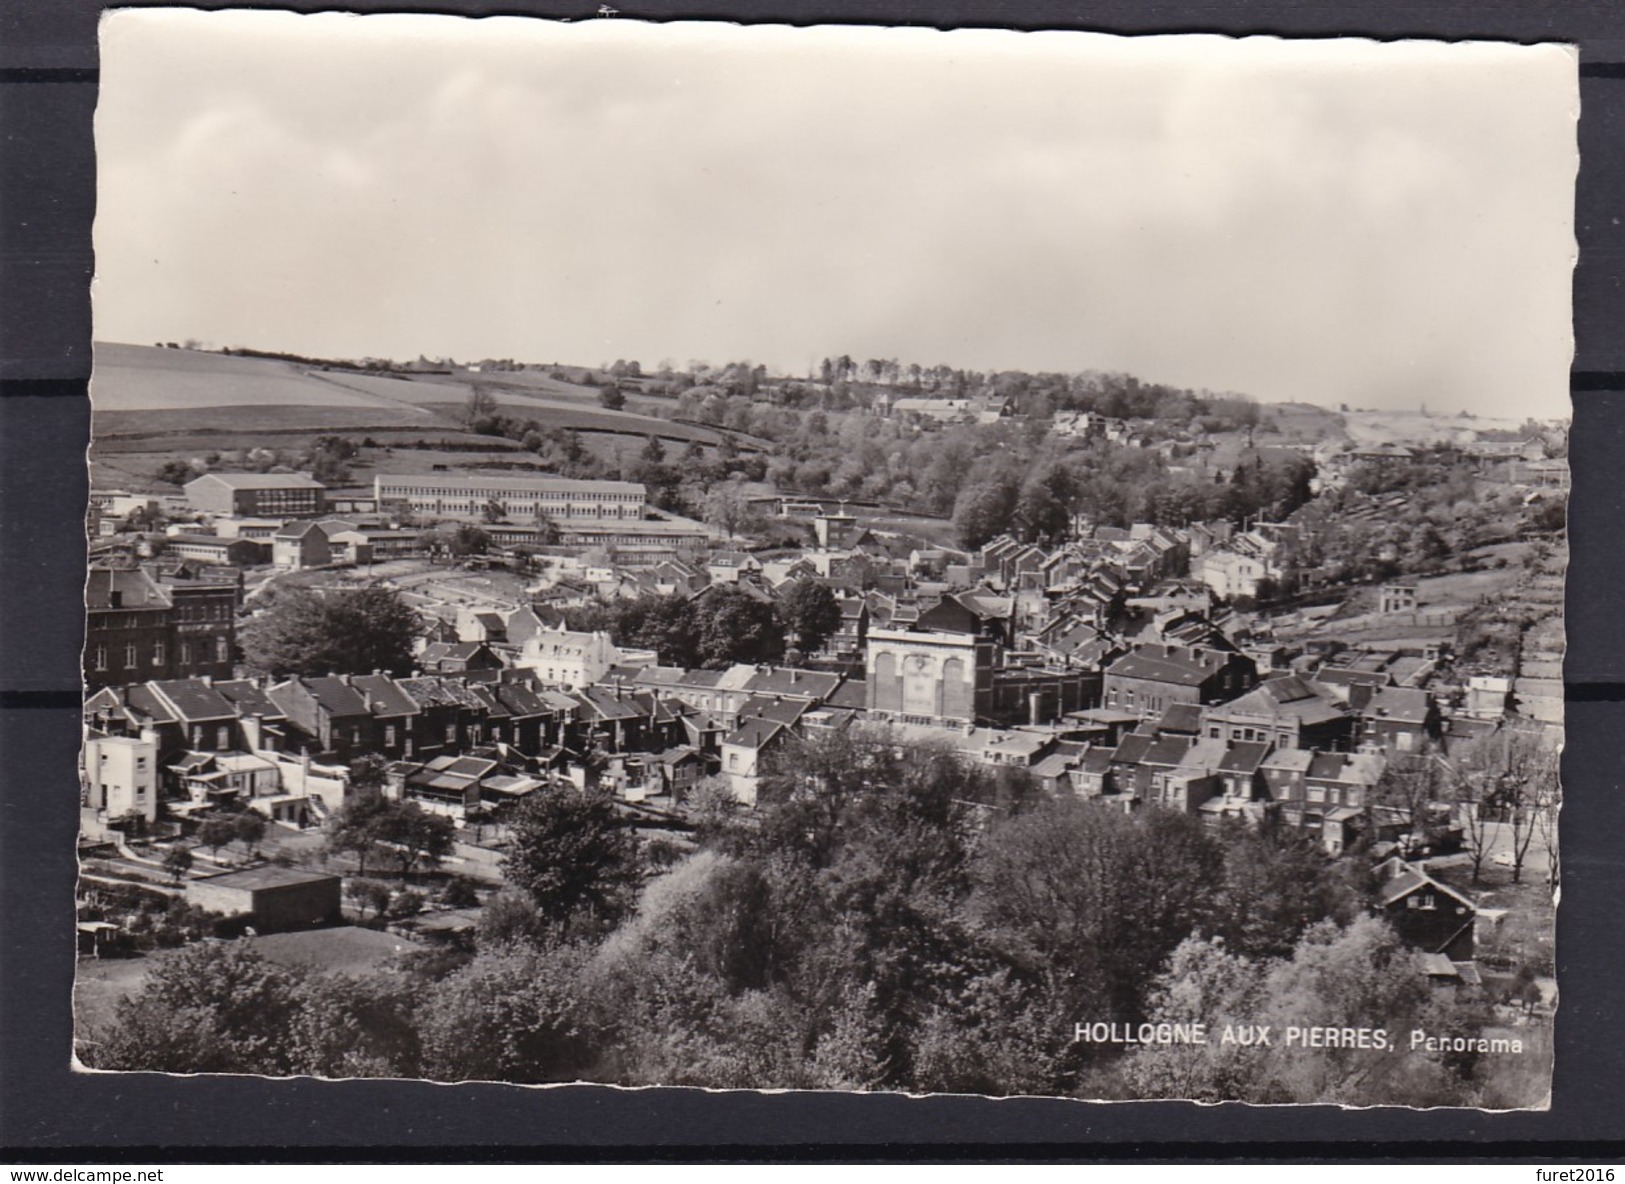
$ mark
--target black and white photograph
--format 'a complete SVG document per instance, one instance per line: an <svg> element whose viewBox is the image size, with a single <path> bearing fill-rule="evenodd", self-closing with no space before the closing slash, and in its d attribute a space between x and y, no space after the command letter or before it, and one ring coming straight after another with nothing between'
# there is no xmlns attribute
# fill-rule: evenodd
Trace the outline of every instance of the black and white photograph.
<svg viewBox="0 0 1625 1184"><path fill-rule="evenodd" d="M582 20L128 8L101 17L74 1036L76 1071L781 1090L1543 1111L1552 1091L1556 966L1579 59L1570 45L636 21L609 10Z"/></svg>

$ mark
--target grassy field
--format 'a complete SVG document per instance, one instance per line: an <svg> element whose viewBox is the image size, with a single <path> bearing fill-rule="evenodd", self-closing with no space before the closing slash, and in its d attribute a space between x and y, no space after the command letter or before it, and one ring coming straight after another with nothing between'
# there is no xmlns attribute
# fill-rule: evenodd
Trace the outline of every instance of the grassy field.
<svg viewBox="0 0 1625 1184"><path fill-rule="evenodd" d="M398 412L398 397L365 392L324 381L306 368L278 360L229 357L212 353L100 342L94 346L94 374L91 386L92 403L101 411L137 411L197 409L230 406L344 406ZM398 381L400 388L412 387L411 381Z"/></svg>
<svg viewBox="0 0 1625 1184"><path fill-rule="evenodd" d="M286 362L120 344L98 344L93 385L92 481L101 488L157 489L150 476L164 461L264 447L296 452L316 435L335 432L397 446L393 454L369 451L357 460L357 483L365 484L375 472L416 472L438 463L455 472L483 458L456 448L460 441L517 450L517 444L468 433L459 422L465 399L475 383L493 393L503 414L548 428L576 429L599 456L616 457L654 435L677 449L694 442L714 449L726 433L712 428L678 423L632 410L614 411L598 406L596 389L553 380L542 373L428 375L411 378L325 371ZM444 446L445 457L398 447L421 439ZM742 449L760 448L767 442L732 432ZM666 401L644 398L647 409L659 409Z"/></svg>
<svg viewBox="0 0 1625 1184"><path fill-rule="evenodd" d="M1358 448L1385 444L1424 445L1447 443L1465 445L1475 443L1480 431L1495 430L1515 431L1521 427L1521 419L1482 417L1469 419L1454 417L1424 415L1420 412L1388 411L1351 411L1342 415L1346 435Z"/></svg>
<svg viewBox="0 0 1625 1184"><path fill-rule="evenodd" d="M1271 428L1256 433L1255 442L1264 445L1274 442L1315 442L1347 440L1341 415L1314 405L1302 403L1267 404L1262 410Z"/></svg>
<svg viewBox="0 0 1625 1184"><path fill-rule="evenodd" d="M266 935L251 939L253 949L267 959L286 966L312 969L326 973L366 974L387 964L396 957L420 948L414 942L394 934L355 926L337 927Z"/></svg>

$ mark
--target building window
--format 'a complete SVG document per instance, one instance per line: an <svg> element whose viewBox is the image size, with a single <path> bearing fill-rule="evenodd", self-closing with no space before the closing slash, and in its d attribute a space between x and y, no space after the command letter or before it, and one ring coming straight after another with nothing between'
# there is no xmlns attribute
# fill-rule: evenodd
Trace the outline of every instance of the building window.
<svg viewBox="0 0 1625 1184"><path fill-rule="evenodd" d="M224 750L228 748L230 744L230 730L229 726L222 725L217 730L217 749Z"/></svg>
<svg viewBox="0 0 1625 1184"><path fill-rule="evenodd" d="M192 648L190 640L181 640L179 648L179 660L183 667L189 667L192 661Z"/></svg>
<svg viewBox="0 0 1625 1184"><path fill-rule="evenodd" d="M729 753L728 758L728 768L732 771L736 771L738 768L739 753Z"/></svg>
<svg viewBox="0 0 1625 1184"><path fill-rule="evenodd" d="M217 661L222 662L228 661L230 657L229 643L226 637L222 636L216 639L216 653Z"/></svg>
<svg viewBox="0 0 1625 1184"><path fill-rule="evenodd" d="M93 652L93 665L95 670L99 671L103 671L107 670L107 650L105 645L95 645Z"/></svg>
<svg viewBox="0 0 1625 1184"><path fill-rule="evenodd" d="M385 726L384 742L386 747L392 747L396 744L397 734L396 725L390 724Z"/></svg>
<svg viewBox="0 0 1625 1184"><path fill-rule="evenodd" d="M455 723L449 723L446 728L446 734L445 739L448 744L455 743L456 739L457 729Z"/></svg>
<svg viewBox="0 0 1625 1184"><path fill-rule="evenodd" d="M137 647L134 642L128 642L125 647L125 660L124 664L127 670L134 670L138 664Z"/></svg>
<svg viewBox="0 0 1625 1184"><path fill-rule="evenodd" d="M153 655L152 660L154 666L162 666L165 661L165 643L161 640L157 640L153 646Z"/></svg>

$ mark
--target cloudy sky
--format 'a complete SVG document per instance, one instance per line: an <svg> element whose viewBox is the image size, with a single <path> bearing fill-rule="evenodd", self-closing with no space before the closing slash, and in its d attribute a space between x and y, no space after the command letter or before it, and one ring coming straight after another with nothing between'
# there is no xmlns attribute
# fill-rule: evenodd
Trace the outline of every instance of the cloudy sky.
<svg viewBox="0 0 1625 1184"><path fill-rule="evenodd" d="M582 22L129 10L103 18L95 334L105 341L195 340L321 355L498 357L584 363L751 359L798 374L820 356L886 357L975 369L1126 370L1155 381L1324 403L1547 416L1567 413L1577 94L1573 58L1562 48L1034 34Z"/></svg>

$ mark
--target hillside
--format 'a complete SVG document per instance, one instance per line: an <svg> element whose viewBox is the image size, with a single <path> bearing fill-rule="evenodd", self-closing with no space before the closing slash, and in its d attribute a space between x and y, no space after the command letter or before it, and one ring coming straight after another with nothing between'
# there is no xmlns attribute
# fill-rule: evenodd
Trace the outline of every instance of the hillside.
<svg viewBox="0 0 1625 1184"><path fill-rule="evenodd" d="M316 434L339 433L370 437L385 447L433 448L454 454L463 449L515 450L514 443L469 433L458 416L475 383L495 396L502 414L546 427L578 430L589 449L606 455L653 434L678 447L693 442L715 447L726 432L627 410L613 411L600 407L596 389L557 381L538 373L410 375L340 371L273 359L234 357L201 351L99 342L91 388L93 410L92 481L99 487L152 488L151 475L163 461L256 448L287 449L302 447ZM732 432L741 448L761 447L764 442ZM429 459L426 454L405 460L408 465Z"/></svg>

